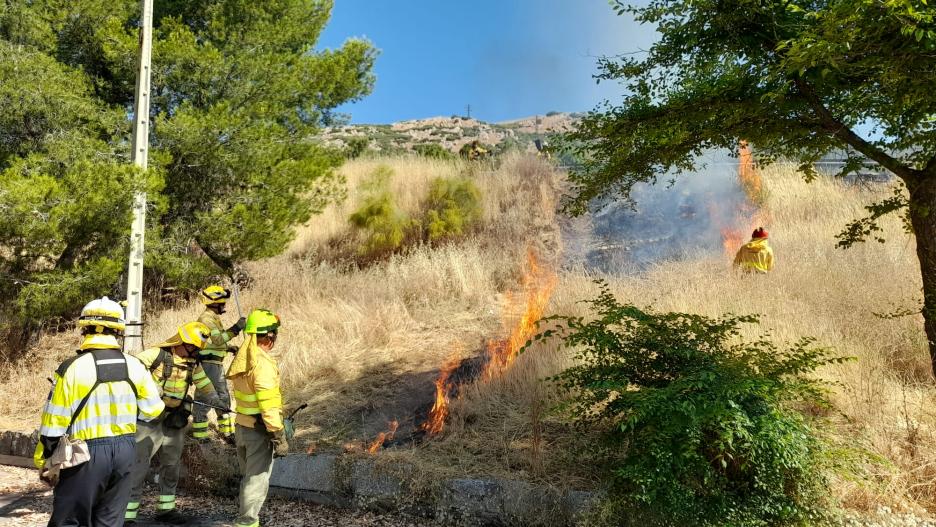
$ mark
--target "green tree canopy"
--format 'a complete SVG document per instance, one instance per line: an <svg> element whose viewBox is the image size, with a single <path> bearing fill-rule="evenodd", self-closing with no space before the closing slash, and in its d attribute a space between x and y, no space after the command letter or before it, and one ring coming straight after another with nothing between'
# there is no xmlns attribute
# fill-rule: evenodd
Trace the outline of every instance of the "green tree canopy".
<svg viewBox="0 0 936 527"><path fill-rule="evenodd" d="M909 198L892 199L869 206L870 217L857 221L843 232L843 245L864 239L875 230L874 220L885 212L906 212L915 235L923 277L925 326L933 362L936 368L936 119L936 9L923 0L654 0L643 6L628 6L618 1L611 2L620 16L628 12L641 22L656 25L660 39L644 54L601 59L599 79L623 83L627 93L619 105L608 104L588 114L566 139L570 149L585 159L583 166L572 175L574 194L565 205L569 211L582 212L593 198L600 196L628 197L635 183L656 181L658 175L693 171L702 152L715 148L735 149L740 139L750 140L761 163L785 157L801 162L805 176L814 177L813 163L832 150L844 150L849 158L841 175L856 171L867 158L896 174L907 186Z"/></svg>
<svg viewBox="0 0 936 527"><path fill-rule="evenodd" d="M375 49L366 41L351 39L338 49L319 50L314 47L331 13L332 0L157 0L154 16L150 170L144 175L130 166L129 144L138 44L139 3L134 0L11 0L0 4L0 299L0 313L5 319L35 324L59 316L69 316L93 295L120 294L127 252L132 196L136 190L147 189L150 199L147 239L148 282L195 286L212 274L229 274L238 262L281 253L293 236L293 227L306 221L334 197L342 184L335 170L341 154L316 145L312 139L320 128L336 119L335 107L363 97L372 90Z"/></svg>

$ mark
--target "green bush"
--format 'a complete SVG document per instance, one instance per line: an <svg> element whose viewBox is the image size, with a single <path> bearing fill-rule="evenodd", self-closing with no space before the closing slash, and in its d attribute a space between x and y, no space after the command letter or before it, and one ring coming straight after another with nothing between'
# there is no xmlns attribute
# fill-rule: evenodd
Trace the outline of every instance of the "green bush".
<svg viewBox="0 0 936 527"><path fill-rule="evenodd" d="M482 212L481 193L472 180L461 177L452 178L436 178L431 182L429 194L425 204L424 230L426 238L431 242L462 235L469 228L481 219Z"/></svg>
<svg viewBox="0 0 936 527"><path fill-rule="evenodd" d="M414 146L413 150L417 155L428 158L447 160L454 159L455 156L447 149L436 143L428 143L426 144L419 144Z"/></svg>
<svg viewBox="0 0 936 527"><path fill-rule="evenodd" d="M370 142L369 138L361 136L355 136L345 140L344 158L349 159L357 159L367 150Z"/></svg>
<svg viewBox="0 0 936 527"><path fill-rule="evenodd" d="M359 249L360 254L368 256L377 256L400 249L413 228L414 223L405 212L399 209L389 188L389 181L392 176L392 169L381 164L362 186L363 200L359 208L350 216L349 221L364 232L364 239Z"/></svg>
<svg viewBox="0 0 936 527"><path fill-rule="evenodd" d="M818 367L847 360L832 357L805 338L788 349L780 350L765 337L752 342L740 339L740 326L757 322L756 316L726 316L716 319L684 313L656 313L618 302L603 283L600 296L588 302L597 316L592 320L578 317L549 317L558 325L539 334L534 339L558 337L576 353L577 364L551 379L570 394L561 410L586 429L607 431L593 446L607 461L608 495L598 523L644 525L760 526L817 524L823 520L827 504L824 447L809 419L791 408L795 404L826 406L824 386L810 376Z"/></svg>

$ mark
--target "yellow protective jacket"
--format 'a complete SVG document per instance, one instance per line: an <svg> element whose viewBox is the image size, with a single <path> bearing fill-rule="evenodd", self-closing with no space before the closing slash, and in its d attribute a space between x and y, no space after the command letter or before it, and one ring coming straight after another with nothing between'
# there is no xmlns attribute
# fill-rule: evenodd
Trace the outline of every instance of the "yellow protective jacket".
<svg viewBox="0 0 936 527"><path fill-rule="evenodd" d="M210 309L206 309L199 318L198 321L208 327L210 331L210 335L208 344L200 353L202 360L220 363L223 361L227 353L227 343L235 337L235 333L228 331L223 328L221 319L219 315Z"/></svg>
<svg viewBox="0 0 936 527"><path fill-rule="evenodd" d="M227 373L227 378L232 382L236 404L236 423L246 427L256 428L259 423L269 432L275 432L283 429L282 401L279 372L277 364L273 357L258 345L256 335L249 335L238 351Z"/></svg>
<svg viewBox="0 0 936 527"><path fill-rule="evenodd" d="M183 358L176 355L171 351L172 342L168 342L140 352L136 356L149 372L159 389L160 395L167 408L177 408L189 393L190 387L194 384L196 393L205 401L214 401L209 404L218 404L216 394L210 380L200 365L193 359Z"/></svg>
<svg viewBox="0 0 936 527"><path fill-rule="evenodd" d="M62 363L54 374L53 387L42 412L39 443L34 454L34 461L37 468L42 468L60 439L71 426L69 433L70 437L87 441L100 438L113 437L135 433L137 420L149 421L159 416L164 408L158 388L144 366L137 360L121 352L114 338L113 345L102 349L83 349L75 356ZM78 412L79 405L87 397L84 407ZM94 387L99 378L100 371L102 382ZM118 378L127 380L105 381Z"/></svg>
<svg viewBox="0 0 936 527"><path fill-rule="evenodd" d="M768 242L768 238L756 238L741 246L738 251L734 260L734 265L748 272L766 273L772 269L774 264L774 259L773 252Z"/></svg>

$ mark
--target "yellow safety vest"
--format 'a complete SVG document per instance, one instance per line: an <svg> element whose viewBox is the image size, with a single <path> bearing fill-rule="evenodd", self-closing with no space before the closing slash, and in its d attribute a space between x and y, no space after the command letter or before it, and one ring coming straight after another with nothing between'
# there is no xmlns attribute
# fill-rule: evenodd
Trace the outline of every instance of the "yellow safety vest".
<svg viewBox="0 0 936 527"><path fill-rule="evenodd" d="M167 408L177 408L188 394L190 386L194 384L197 394L210 396L215 391L203 369L194 359L184 358L174 354L170 349L155 347L144 350L136 356L151 373L153 379L160 390L160 395Z"/></svg>
<svg viewBox="0 0 936 527"><path fill-rule="evenodd" d="M87 441L100 438L113 437L135 433L137 419L149 421L159 416L164 408L158 389L145 367L137 360L113 349L90 349L80 351L78 355L62 363L54 374L53 387L41 416L40 437L57 438L68 434L73 438ZM44 448L40 440L33 459L40 469L44 464ZM79 407L86 397L85 405L79 411ZM102 382L97 382L100 371ZM111 381L104 379L123 379Z"/></svg>
<svg viewBox="0 0 936 527"><path fill-rule="evenodd" d="M227 343L236 336L223 328L221 319L219 315L210 309L206 309L199 318L198 320L210 329L210 335L208 344L200 353L203 360L221 363L227 354Z"/></svg>
<svg viewBox="0 0 936 527"><path fill-rule="evenodd" d="M260 423L268 432L275 432L283 429L282 400L278 367L273 357L257 345L256 335L250 335L238 351L227 373L227 378L232 382L237 411L236 423L253 429Z"/></svg>

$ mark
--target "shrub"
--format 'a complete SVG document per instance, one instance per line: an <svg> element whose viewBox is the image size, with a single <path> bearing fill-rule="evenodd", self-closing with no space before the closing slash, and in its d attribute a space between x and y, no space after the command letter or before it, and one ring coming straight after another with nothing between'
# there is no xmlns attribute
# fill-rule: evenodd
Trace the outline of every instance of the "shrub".
<svg viewBox="0 0 936 527"><path fill-rule="evenodd" d="M826 507L823 444L809 420L791 408L792 403L827 406L823 384L808 377L819 366L846 360L830 357L807 338L781 351L765 337L752 342L740 340L740 325L758 322L756 316L725 316L718 319L683 313L656 313L618 302L603 283L600 296L588 302L598 317L591 321L578 317L549 317L558 324L533 338L560 337L565 346L575 348L577 364L551 379L571 395L561 409L580 425L606 431L594 448L608 460L608 497L602 512L604 521L616 525L770 525L813 524L821 521Z"/></svg>
<svg viewBox="0 0 936 527"><path fill-rule="evenodd" d="M546 116L549 117L555 116L560 114L562 112L556 111L550 111L546 113Z"/></svg>
<svg viewBox="0 0 936 527"><path fill-rule="evenodd" d="M471 226L480 220L482 215L481 194L474 182L464 177L436 178L431 182L425 210L424 225L425 236L430 242L461 235Z"/></svg>
<svg viewBox="0 0 936 527"><path fill-rule="evenodd" d="M454 155L447 149L436 143L428 143L426 144L419 144L414 146L413 150L417 155L428 158L447 160L454 158Z"/></svg>
<svg viewBox="0 0 936 527"><path fill-rule="evenodd" d="M368 148L370 141L367 137L355 136L356 137L351 137L345 140L346 145L344 151L345 158L350 159L356 159L362 155Z"/></svg>
<svg viewBox="0 0 936 527"><path fill-rule="evenodd" d="M374 256L398 250L403 244L414 224L405 212L399 209L389 188L389 180L392 175L392 170L384 164L377 168L372 176L362 184L363 201L360 207L350 216L349 221L366 234L358 252L363 255Z"/></svg>

